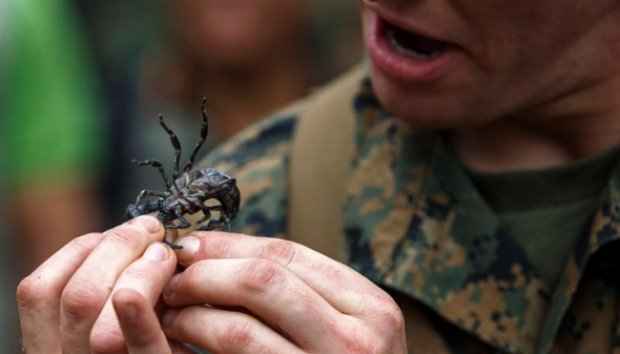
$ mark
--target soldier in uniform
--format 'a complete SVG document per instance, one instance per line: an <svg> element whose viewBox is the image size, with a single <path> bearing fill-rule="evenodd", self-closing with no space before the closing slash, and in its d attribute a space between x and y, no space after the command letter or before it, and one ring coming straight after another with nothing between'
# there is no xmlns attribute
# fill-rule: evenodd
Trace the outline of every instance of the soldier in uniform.
<svg viewBox="0 0 620 354"><path fill-rule="evenodd" d="M184 342L218 353L620 353L619 266L614 260L620 234L619 106L620 78L620 2L609 0L566 0L503 2L487 0L441 2L365 0L360 1L369 61L325 89L249 129L213 153L204 163L237 177L244 201L232 228L240 233L196 232L177 240L184 247L175 253L160 244L163 228L153 217L138 217L103 234L95 233L76 238L21 283L18 294L25 351L104 352L156 353L185 352ZM186 268L173 276L177 261ZM332 124L348 121L352 125L337 128Z"/></svg>

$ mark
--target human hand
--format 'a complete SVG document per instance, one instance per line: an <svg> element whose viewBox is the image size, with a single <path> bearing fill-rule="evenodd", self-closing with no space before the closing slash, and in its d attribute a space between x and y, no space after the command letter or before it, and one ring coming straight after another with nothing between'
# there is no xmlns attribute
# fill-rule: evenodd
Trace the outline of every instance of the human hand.
<svg viewBox="0 0 620 354"><path fill-rule="evenodd" d="M104 233L93 233L76 238L62 248L19 284L17 294L24 350L29 354L42 353L122 353L128 351L114 309L111 297L114 293L114 303L121 316L131 312L131 301L136 293L144 300L143 305L151 309L155 306L165 284L173 275L176 265L176 256L169 248L160 243L165 229L155 218L143 215ZM162 333L157 344L167 345Z"/></svg>
<svg viewBox="0 0 620 354"><path fill-rule="evenodd" d="M163 299L172 309L167 310L162 319L163 330L169 339L193 344L217 353L406 353L404 322L401 311L390 296L363 276L348 267L306 247L289 241L218 232L196 233L200 238L189 236L177 241L185 247L177 252L179 262L187 267L183 272L175 275L164 288Z"/></svg>

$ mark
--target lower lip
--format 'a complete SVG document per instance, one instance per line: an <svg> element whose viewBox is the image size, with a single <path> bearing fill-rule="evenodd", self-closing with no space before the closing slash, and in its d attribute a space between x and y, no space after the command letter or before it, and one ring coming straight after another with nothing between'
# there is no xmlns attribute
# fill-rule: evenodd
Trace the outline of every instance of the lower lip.
<svg viewBox="0 0 620 354"><path fill-rule="evenodd" d="M459 51L453 45L446 48L442 53L431 59L422 59L409 57L400 53L389 43L383 27L385 25L377 14L373 14L370 23L367 44L369 57L376 68L396 80L410 82L422 82L435 80L446 73L450 67L454 66L459 56Z"/></svg>

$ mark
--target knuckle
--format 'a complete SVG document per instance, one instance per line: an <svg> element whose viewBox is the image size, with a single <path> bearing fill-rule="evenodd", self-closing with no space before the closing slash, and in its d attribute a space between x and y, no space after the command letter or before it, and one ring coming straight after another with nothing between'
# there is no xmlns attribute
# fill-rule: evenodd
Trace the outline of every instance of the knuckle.
<svg viewBox="0 0 620 354"><path fill-rule="evenodd" d="M155 267L151 264L147 264L144 262L136 262L124 270L122 277L133 280L148 279L153 279L154 276L161 275L159 267Z"/></svg>
<svg viewBox="0 0 620 354"><path fill-rule="evenodd" d="M396 302L386 292L378 292L370 296L372 304L371 310L366 318L367 328L369 334L368 338L372 338L369 344L371 344L373 349L372 353L393 352L395 347L397 347L404 342L405 330L405 321L402 311Z"/></svg>
<svg viewBox="0 0 620 354"><path fill-rule="evenodd" d="M127 282L139 280L147 278L153 278L152 275L153 271L153 267L149 268L148 269L148 265L137 263L138 264L133 264L129 267L123 271L122 276L123 280L126 280Z"/></svg>
<svg viewBox="0 0 620 354"><path fill-rule="evenodd" d="M378 302L376 311L378 318L377 322L378 322L379 327L387 331L391 332L404 330L405 323L404 318L402 311L396 302L390 297L386 295L383 299L383 301Z"/></svg>
<svg viewBox="0 0 620 354"><path fill-rule="evenodd" d="M376 350L375 345L371 339L371 337L366 335L362 335L362 331L356 330L352 331L350 330L343 330L339 331L339 335L340 343L342 347L342 352L348 353L371 354L378 353Z"/></svg>
<svg viewBox="0 0 620 354"><path fill-rule="evenodd" d="M121 244L121 247L125 246L126 247L130 247L136 245L143 237L132 227L122 226L112 230L106 235L108 239L114 242Z"/></svg>
<svg viewBox="0 0 620 354"><path fill-rule="evenodd" d="M230 257L231 238L227 237L208 237L201 240L201 248L204 247L204 250L210 255L217 257Z"/></svg>
<svg viewBox="0 0 620 354"><path fill-rule="evenodd" d="M231 318L229 322L223 327L223 331L219 334L219 339L221 346L229 351L234 351L241 348L247 348L253 340L254 335L250 321L246 316L239 316L241 317Z"/></svg>
<svg viewBox="0 0 620 354"><path fill-rule="evenodd" d="M266 246L260 251L259 256L261 258L269 259L286 266L292 261L295 255L297 246L293 243L285 240L277 239L270 239Z"/></svg>
<svg viewBox="0 0 620 354"><path fill-rule="evenodd" d="M103 233L89 233L74 238L74 239L70 241L79 248L84 249L90 249L93 242L98 242L101 237L103 237Z"/></svg>
<svg viewBox="0 0 620 354"><path fill-rule="evenodd" d="M263 259L253 259L244 265L244 269L242 269L239 287L242 292L257 293L262 293L278 285L282 278L280 267L275 263L271 261Z"/></svg>
<svg viewBox="0 0 620 354"><path fill-rule="evenodd" d="M389 301L384 301L377 305L378 306L376 310L377 322L381 328L389 329L393 330L396 329L400 329L404 328L405 322L404 318L403 313L394 300L393 301L390 297Z"/></svg>
<svg viewBox="0 0 620 354"><path fill-rule="evenodd" d="M153 235L148 232L144 229L132 224L124 224L108 231L106 236L110 241L121 244L119 247L138 247L143 246L153 241Z"/></svg>
<svg viewBox="0 0 620 354"><path fill-rule="evenodd" d="M45 286L40 276L30 275L22 280L17 286L16 297L19 308L25 311L33 309L40 305L49 294L48 290Z"/></svg>
<svg viewBox="0 0 620 354"><path fill-rule="evenodd" d="M105 303L107 295L104 291L91 284L84 284L80 286L74 285L68 286L63 292L61 298L61 310L68 318L78 320L90 317L98 313Z"/></svg>
<svg viewBox="0 0 620 354"><path fill-rule="evenodd" d="M371 291L365 294L367 309L364 313L351 318L351 320L338 323L332 330L334 334L337 338L343 352L364 353L370 354L395 352L395 348L399 348L404 341L404 328L405 324L403 314L400 308L394 300L384 291Z"/></svg>
<svg viewBox="0 0 620 354"><path fill-rule="evenodd" d="M61 291L63 286L62 281L63 277L58 275L55 268L48 266L44 264L28 276L21 280L16 289L16 298L18 303L18 307L23 309L34 308L52 300L58 301L58 295ZM70 241L71 246L86 250L91 248L93 243L97 242L102 237L102 233L91 233L76 237Z"/></svg>

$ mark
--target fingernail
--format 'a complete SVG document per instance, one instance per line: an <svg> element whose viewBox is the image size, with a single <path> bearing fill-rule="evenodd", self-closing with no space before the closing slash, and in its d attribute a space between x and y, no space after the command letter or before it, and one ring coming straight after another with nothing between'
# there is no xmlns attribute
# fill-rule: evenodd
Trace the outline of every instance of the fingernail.
<svg viewBox="0 0 620 354"><path fill-rule="evenodd" d="M143 256L146 260L147 259L154 261L163 261L169 258L168 248L161 243L152 243L146 250Z"/></svg>
<svg viewBox="0 0 620 354"><path fill-rule="evenodd" d="M155 217L148 215L144 215L137 217L128 221L128 224L136 225L140 225L150 233L157 233L161 227L161 223Z"/></svg>
<svg viewBox="0 0 620 354"><path fill-rule="evenodd" d="M177 258L181 261L190 261L194 259L197 253L200 246L201 240L193 236L186 236L175 242L183 247L175 252L177 252Z"/></svg>

